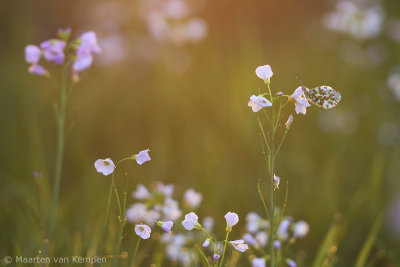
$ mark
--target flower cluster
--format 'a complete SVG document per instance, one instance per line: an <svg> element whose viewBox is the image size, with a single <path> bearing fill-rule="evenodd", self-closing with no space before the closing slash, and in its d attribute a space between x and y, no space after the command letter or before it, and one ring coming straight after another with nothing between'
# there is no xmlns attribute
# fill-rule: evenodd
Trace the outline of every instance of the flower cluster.
<svg viewBox="0 0 400 267"><path fill-rule="evenodd" d="M39 63L42 57L47 61L59 65L66 65L72 63L73 78L76 82L78 79L78 72L82 71L90 67L93 61L93 54L101 53L101 49L98 44L96 34L92 31L85 32L76 40L69 42L69 40L71 33L71 29L58 29L57 38L50 39L43 42L38 46L32 44L25 46L25 58L27 63L31 64L28 69L29 73L44 76L49 76L49 71L40 64ZM69 57L67 62L65 57Z"/></svg>
<svg viewBox="0 0 400 267"><path fill-rule="evenodd" d="M375 37L382 31L384 17L385 15L383 10L379 4L366 5L358 1L341 0L336 3L336 11L326 14L323 20L324 26L330 30L349 34L360 39L367 39Z"/></svg>
<svg viewBox="0 0 400 267"><path fill-rule="evenodd" d="M198 216L193 212L189 212L191 213L186 214L182 224L185 229L190 231L194 229L200 230L206 234L207 236L203 243L202 248L210 248L212 253L212 258L214 263L218 262L221 257L221 261L220 265L222 266L223 261L226 250L226 247L228 244L238 251L243 252L248 251L248 246L243 239L237 240L228 240L229 233L231 232L233 227L239 222L239 217L236 213L230 212L226 213L224 217L226 222L226 239L220 242L210 234L210 230L202 226L198 221Z"/></svg>
<svg viewBox="0 0 400 267"><path fill-rule="evenodd" d="M295 222L294 223L290 217L286 217L280 222L275 235L276 238L273 243L275 251L283 251L284 246L293 244L296 240L296 239L305 237L309 231L309 226L306 222L302 220ZM246 217L246 229L247 233L243 236L243 240L256 250L259 251L267 246L269 237L267 233L270 227L270 222L262 218L255 212L249 212ZM261 257L256 257L252 259L252 267L265 267L268 256ZM296 263L291 259L285 259L289 266L296 266Z"/></svg>
<svg viewBox="0 0 400 267"><path fill-rule="evenodd" d="M194 43L202 40L207 35L207 24L203 19L195 17L191 15L191 8L186 0L148 1L143 0L139 2L142 16L146 22L149 31L153 38L159 41L170 43L181 46L187 43Z"/></svg>

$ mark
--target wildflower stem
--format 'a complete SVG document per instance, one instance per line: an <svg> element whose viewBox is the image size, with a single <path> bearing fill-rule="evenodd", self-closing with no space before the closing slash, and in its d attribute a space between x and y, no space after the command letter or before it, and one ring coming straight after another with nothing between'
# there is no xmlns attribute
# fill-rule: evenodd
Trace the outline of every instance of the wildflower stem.
<svg viewBox="0 0 400 267"><path fill-rule="evenodd" d="M134 252L131 263L131 267L135 266L134 265L135 260L139 246L141 239L139 236L138 239Z"/></svg>
<svg viewBox="0 0 400 267"><path fill-rule="evenodd" d="M67 100L67 68L69 64L64 64L62 71L61 82L60 107L58 117L58 126L57 147L55 169L53 190L52 203L48 228L48 237L50 242L55 225L57 215L57 211L59 199L59 193L61 181L62 167L64 151L64 142L65 120L65 116Z"/></svg>
<svg viewBox="0 0 400 267"><path fill-rule="evenodd" d="M275 152L274 156L275 158L278 154L284 141L286 136L288 132L288 130L286 129L284 134L278 146L276 153Z"/></svg>
<svg viewBox="0 0 400 267"><path fill-rule="evenodd" d="M101 256L102 252L105 236L108 223L110 210L112 195L112 193L114 185L114 180L115 178L114 173L113 173L108 196L108 200L107 205L105 218L101 236L101 239L97 254Z"/></svg>
<svg viewBox="0 0 400 267"><path fill-rule="evenodd" d="M226 250L226 248L228 241L229 232L227 232L225 240L224 248L222 257L220 265L220 267L222 267L223 263Z"/></svg>
<svg viewBox="0 0 400 267"><path fill-rule="evenodd" d="M265 143L269 152L270 152L270 148L267 137L266 136L261 122L258 115L257 114L257 118L260 129L261 132Z"/></svg>
<svg viewBox="0 0 400 267"><path fill-rule="evenodd" d="M270 217L267 206L264 199L262 195L262 193L260 185L261 180L260 178L257 186L258 188L258 192L263 204L266 214L268 218L269 220L270 218Z"/></svg>

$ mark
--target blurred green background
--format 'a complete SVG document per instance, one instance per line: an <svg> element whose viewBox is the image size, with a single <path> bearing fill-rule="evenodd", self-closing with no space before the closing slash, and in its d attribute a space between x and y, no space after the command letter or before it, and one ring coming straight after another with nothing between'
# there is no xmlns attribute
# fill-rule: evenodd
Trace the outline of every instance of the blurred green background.
<svg viewBox="0 0 400 267"><path fill-rule="evenodd" d="M334 2L314 0L298 1L192 1L197 13L208 25L208 34L200 43L183 45L161 44L149 36L144 22L137 16L138 2L118 1L119 8L93 14L104 1L42 1L2 0L0 4L0 56L1 60L0 135L0 230L0 255L36 255L42 244L42 236L47 216L46 207L50 202L46 192L48 183L52 184L56 142L56 122L53 107L59 96L58 71L50 68L53 74L49 79L28 74L24 56L24 45L39 43L54 36L58 27L71 26L74 38L86 30L95 30L101 47L103 38L113 31L124 37L124 46L110 49L108 56L121 55L117 62L106 62L96 55L93 67L82 74L81 79L69 96L68 104L65 158L56 231L56 254L78 253L85 255L94 247L102 225L110 178L97 173L93 165L95 159L110 157L116 161L146 148L151 150L152 161L140 167L135 164L125 164L120 174L127 173L131 192L139 182L148 185L153 181L175 184L178 194L191 187L203 194L203 202L198 214L216 217L217 234L223 237L224 223L223 215L228 211L236 211L242 219L239 225L244 226L244 216L250 211L262 212L262 205L256 193L257 179L266 177L255 115L247 105L249 97L263 85L253 72L258 65L270 64L273 70L272 89L290 94L298 85L297 76L309 87L328 84L342 93L342 102L333 110L324 110L314 107L309 108L306 116L297 115L277 161L276 172L284 182L289 181L288 214L294 218L307 220L311 229L309 235L295 244L306 263L312 264L328 231L334 223L341 226L335 237L337 248L333 252L337 266L353 266L377 218L383 214L384 221L368 257L369 266L400 266L399 233L390 222L393 216L392 203L400 195L399 104L386 84L389 73L400 61L400 44L388 38L384 31L372 40L362 40L329 31L322 26L322 15L334 9ZM383 47L385 56L379 64L357 63L345 51L348 44L364 49L373 44ZM400 17L400 2L386 0L383 4L387 17ZM282 189L278 194L278 205L282 205L285 193ZM43 173L43 178L35 179L32 175L33 170Z"/></svg>

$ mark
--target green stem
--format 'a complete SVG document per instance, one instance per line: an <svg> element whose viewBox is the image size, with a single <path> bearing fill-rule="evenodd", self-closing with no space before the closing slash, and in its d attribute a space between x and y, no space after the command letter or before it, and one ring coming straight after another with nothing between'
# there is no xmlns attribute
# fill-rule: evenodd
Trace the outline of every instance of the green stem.
<svg viewBox="0 0 400 267"><path fill-rule="evenodd" d="M139 236L138 239L134 253L132 259L131 263L131 267L135 266L134 265L134 264L136 257L139 246L141 239Z"/></svg>
<svg viewBox="0 0 400 267"><path fill-rule="evenodd" d="M112 180L110 186L107 205L105 218L102 231L100 244L98 249L98 253L96 254L101 255L102 253L103 246L104 244L105 236L109 218L112 195L112 191L113 191L115 176L113 171Z"/></svg>
<svg viewBox="0 0 400 267"><path fill-rule="evenodd" d="M122 235L125 223L124 221L121 221L120 233L118 238L116 251L115 254L115 258L116 256L114 263L114 267L117 267L118 265L119 258L119 254L122 238L123 238Z"/></svg>
<svg viewBox="0 0 400 267"><path fill-rule="evenodd" d="M220 267L222 267L223 263L226 250L226 248L228 241L229 232L227 232L225 240L224 248L222 257L220 265Z"/></svg>
<svg viewBox="0 0 400 267"><path fill-rule="evenodd" d="M59 199L59 194L61 181L62 167L64 151L64 142L65 120L65 115L67 100L67 82L66 73L68 64L65 64L62 71L61 84L60 104L60 108L58 118L58 126L57 147L55 169L53 190L52 201L48 231L49 243L52 236L53 232L57 215L57 211Z"/></svg>

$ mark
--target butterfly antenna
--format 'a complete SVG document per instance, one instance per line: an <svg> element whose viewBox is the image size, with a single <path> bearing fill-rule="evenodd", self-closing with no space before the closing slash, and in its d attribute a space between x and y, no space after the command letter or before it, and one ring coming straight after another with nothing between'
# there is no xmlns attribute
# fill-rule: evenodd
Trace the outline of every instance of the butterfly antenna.
<svg viewBox="0 0 400 267"><path fill-rule="evenodd" d="M299 77L296 77L296 78L300 84L304 87L306 86L302 83L302 82Z"/></svg>

